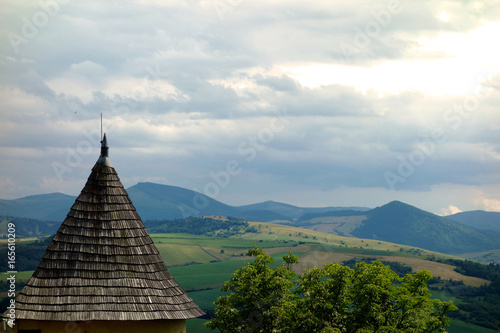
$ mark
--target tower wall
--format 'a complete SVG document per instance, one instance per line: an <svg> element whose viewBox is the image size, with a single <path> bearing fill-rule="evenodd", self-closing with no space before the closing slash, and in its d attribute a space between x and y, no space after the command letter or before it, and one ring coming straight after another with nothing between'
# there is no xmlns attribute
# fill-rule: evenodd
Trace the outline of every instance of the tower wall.
<svg viewBox="0 0 500 333"><path fill-rule="evenodd" d="M51 321L27 320L16 320L16 324L12 332L17 333L21 333L26 330L32 332L40 329L40 333L186 333L186 320L162 320L140 321L99 321L77 322Z"/></svg>

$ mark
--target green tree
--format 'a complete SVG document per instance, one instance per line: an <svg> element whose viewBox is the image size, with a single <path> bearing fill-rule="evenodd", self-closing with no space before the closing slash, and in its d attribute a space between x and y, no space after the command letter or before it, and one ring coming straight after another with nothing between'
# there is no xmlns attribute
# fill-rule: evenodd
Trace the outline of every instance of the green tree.
<svg viewBox="0 0 500 333"><path fill-rule="evenodd" d="M223 288L229 295L221 297L215 302L216 307L213 319L204 325L213 330L218 329L222 332L349 332L445 332L449 322L446 314L457 309L452 302L445 302L430 298L427 287L427 281L432 277L428 271L421 271L401 278L387 266L379 262L367 263L361 262L356 264L354 269L336 264L328 264L321 268L309 269L299 276L291 270L292 264L297 263L297 257L289 253L282 264L273 268L268 267L273 263L273 258L266 254L259 248L250 249L248 254L255 257L255 261L237 270Z"/></svg>
<svg viewBox="0 0 500 333"><path fill-rule="evenodd" d="M266 254L260 248L255 248L248 251L248 255L256 257L254 261L239 269L233 275L225 284L221 290L233 292L227 296L221 297L216 301L215 317L205 325L212 329L218 329L222 332L272 332L278 330L281 322L286 321L287 314L285 310L296 297L292 291L296 274L290 269L290 265L297 261L297 257L290 254L284 257L287 267L283 264L273 269L269 267L273 262L273 258Z"/></svg>

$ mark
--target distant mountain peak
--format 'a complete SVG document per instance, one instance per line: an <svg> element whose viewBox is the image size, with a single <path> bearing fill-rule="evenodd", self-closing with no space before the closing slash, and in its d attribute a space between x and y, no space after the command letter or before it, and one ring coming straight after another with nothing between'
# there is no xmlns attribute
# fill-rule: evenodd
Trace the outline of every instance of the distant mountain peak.
<svg viewBox="0 0 500 333"><path fill-rule="evenodd" d="M352 235L361 238L371 238L423 248L445 253L460 253L480 251L498 247L500 243L496 238L473 229L467 226L397 200L367 212L368 219L364 220L361 226L353 231Z"/></svg>
<svg viewBox="0 0 500 333"><path fill-rule="evenodd" d="M382 206L399 206L408 207L412 207L416 208L416 207L401 201L397 200L394 200Z"/></svg>
<svg viewBox="0 0 500 333"><path fill-rule="evenodd" d="M13 199L15 200L28 199L49 198L74 198L74 196L69 195L59 192L51 192L53 193L31 195L17 199Z"/></svg>
<svg viewBox="0 0 500 333"><path fill-rule="evenodd" d="M435 215L431 213L423 210L419 208L403 202L402 201L394 200L382 206L376 208L371 211L372 212L387 211L393 211L393 213L400 213L421 212L426 212L424 213Z"/></svg>

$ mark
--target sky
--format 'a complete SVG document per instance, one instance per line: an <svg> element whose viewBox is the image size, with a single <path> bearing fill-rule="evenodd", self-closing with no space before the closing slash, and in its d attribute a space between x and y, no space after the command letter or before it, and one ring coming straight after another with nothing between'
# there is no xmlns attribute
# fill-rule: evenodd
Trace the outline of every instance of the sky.
<svg viewBox="0 0 500 333"><path fill-rule="evenodd" d="M371 1L225 0L85 0L0 0L0 198L8 199L53 192L78 195L99 155L100 114L110 147L110 158L126 188L145 181L194 189L229 205L244 205L270 200L308 207L333 206L377 207L396 199L440 215L472 210L500 211L500 46L500 1L445 1L375 0Z"/></svg>

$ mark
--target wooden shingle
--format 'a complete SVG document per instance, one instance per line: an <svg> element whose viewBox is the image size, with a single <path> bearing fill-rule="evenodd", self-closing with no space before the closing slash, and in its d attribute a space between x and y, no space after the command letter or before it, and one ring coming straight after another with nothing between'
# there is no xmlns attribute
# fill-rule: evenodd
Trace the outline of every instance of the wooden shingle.
<svg viewBox="0 0 500 333"><path fill-rule="evenodd" d="M143 224L107 155L107 142L105 138L101 154L90 175L85 186L76 200L32 276L16 299L16 319L25 319L59 321L126 320L186 319L198 317L205 314L177 283L165 265Z"/></svg>

